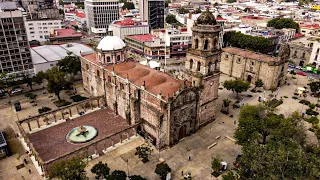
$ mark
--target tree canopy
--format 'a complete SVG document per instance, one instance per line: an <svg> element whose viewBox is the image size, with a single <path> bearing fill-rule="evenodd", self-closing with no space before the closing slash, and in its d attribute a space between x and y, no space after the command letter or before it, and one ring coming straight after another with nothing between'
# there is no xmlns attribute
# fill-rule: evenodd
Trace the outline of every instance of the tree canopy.
<svg viewBox="0 0 320 180"><path fill-rule="evenodd" d="M250 83L242 80L241 79L237 79L235 80L229 80L225 81L223 85L227 90L231 90L235 93L237 94L237 98L238 96L238 94L244 92L248 90L250 86Z"/></svg>
<svg viewBox="0 0 320 180"><path fill-rule="evenodd" d="M319 145L313 146L306 144L306 138L305 129L301 123L302 117L295 113L288 117L284 117L283 115L277 115L274 110L261 104L256 106L252 106L248 105L241 108L239 119L239 123L234 136L239 144L242 146L242 155L239 161L239 167L237 171L241 178L246 179L320 179L320 152Z"/></svg>
<svg viewBox="0 0 320 180"><path fill-rule="evenodd" d="M96 179L105 178L107 178L108 177L110 172L110 168L108 167L107 163L102 163L100 160L100 162L94 165L91 170L92 173L96 174Z"/></svg>
<svg viewBox="0 0 320 180"><path fill-rule="evenodd" d="M133 3L131 2L124 2L124 6L123 4L122 9L126 10L125 9L131 10L129 9L135 9L135 7Z"/></svg>
<svg viewBox="0 0 320 180"><path fill-rule="evenodd" d="M72 53L68 53L68 56L67 56L62 59L58 61L57 65L61 71L70 75L71 79L72 81L74 77L74 76L80 72L81 72L81 65L80 58L77 56L72 55Z"/></svg>
<svg viewBox="0 0 320 180"><path fill-rule="evenodd" d="M161 179L161 180L165 180L168 173L171 172L171 168L167 165L169 164L163 163L159 163L161 164L157 164L155 171L155 173L159 175Z"/></svg>
<svg viewBox="0 0 320 180"><path fill-rule="evenodd" d="M171 0L165 0L165 8L167 8L169 3L171 3Z"/></svg>
<svg viewBox="0 0 320 180"><path fill-rule="evenodd" d="M298 33L300 28L299 29L299 24L292 19L288 18L275 18L273 19L269 21L268 20L267 27L273 27L277 29L287 28L291 28L296 29L297 34Z"/></svg>
<svg viewBox="0 0 320 180"><path fill-rule="evenodd" d="M71 84L66 78L66 77L65 73L56 67L52 67L52 68L46 71L46 77L48 82L47 87L48 92L51 93L55 93L59 100L61 100L60 96L60 92L65 89L70 89Z"/></svg>
<svg viewBox="0 0 320 180"><path fill-rule="evenodd" d="M178 13L181 14L185 14L189 13L189 10L182 7L181 6L178 10Z"/></svg>
<svg viewBox="0 0 320 180"><path fill-rule="evenodd" d="M197 9L192 12L196 14L202 13L201 9L199 8L197 8Z"/></svg>
<svg viewBox="0 0 320 180"><path fill-rule="evenodd" d="M170 24L174 24L178 22L175 16L176 15L170 14L167 15L165 21L166 19L166 23Z"/></svg>
<svg viewBox="0 0 320 180"><path fill-rule="evenodd" d="M273 48L271 41L263 37L253 36L252 36L240 33L242 32L229 31L224 34L224 39L223 37L224 43L224 45L227 46L231 45L231 46L240 48L244 49L248 49L253 51L258 52L264 53L273 52L274 49Z"/></svg>
<svg viewBox="0 0 320 180"><path fill-rule="evenodd" d="M85 168L88 165L80 158L75 157L73 158L68 160L64 160L59 162L54 163L51 169L49 174L50 178L58 178L62 180L68 180L72 179L83 180L87 180Z"/></svg>
<svg viewBox="0 0 320 180"><path fill-rule="evenodd" d="M260 79L258 79L255 83L255 87L262 87L264 84L262 80Z"/></svg>

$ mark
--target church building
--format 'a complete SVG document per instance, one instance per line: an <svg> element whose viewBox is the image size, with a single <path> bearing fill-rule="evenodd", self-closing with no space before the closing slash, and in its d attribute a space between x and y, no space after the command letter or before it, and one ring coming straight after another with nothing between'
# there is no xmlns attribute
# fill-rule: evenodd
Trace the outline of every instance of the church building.
<svg viewBox="0 0 320 180"><path fill-rule="evenodd" d="M159 149L164 147L173 145L186 136L196 131L200 128L213 121L216 115L216 103L218 96L218 91L220 72L219 68L221 49L220 35L221 27L216 21L214 16L208 10L200 15L192 29L193 33L192 46L187 52L185 66L185 72L178 79L167 73L159 71L143 65L131 58L128 58L126 44L119 38L115 36L108 36L103 38L97 47L97 51L91 54L82 54L81 60L83 83L85 90L94 96L104 96L106 101L106 105L112 109L114 113L126 119L129 124L140 124L138 131Z"/></svg>

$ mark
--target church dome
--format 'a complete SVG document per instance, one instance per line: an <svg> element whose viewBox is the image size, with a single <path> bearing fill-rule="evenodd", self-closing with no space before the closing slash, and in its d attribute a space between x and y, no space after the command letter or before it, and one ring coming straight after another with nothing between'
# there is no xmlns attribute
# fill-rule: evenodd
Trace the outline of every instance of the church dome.
<svg viewBox="0 0 320 180"><path fill-rule="evenodd" d="M208 25L215 25L217 24L216 20L214 16L209 10L208 8L207 10L200 15L197 19L197 24Z"/></svg>
<svg viewBox="0 0 320 180"><path fill-rule="evenodd" d="M118 50L123 48L127 45L123 42L123 40L116 36L107 36L103 38L99 43L97 47L97 49L104 51Z"/></svg>

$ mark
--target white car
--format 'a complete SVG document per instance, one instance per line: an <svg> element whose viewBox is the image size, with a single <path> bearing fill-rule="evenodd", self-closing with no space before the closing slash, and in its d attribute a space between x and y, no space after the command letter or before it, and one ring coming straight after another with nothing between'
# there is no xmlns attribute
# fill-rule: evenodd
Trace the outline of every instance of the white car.
<svg viewBox="0 0 320 180"><path fill-rule="evenodd" d="M23 92L22 91L22 89L18 88L14 89L11 91L11 94L15 94Z"/></svg>
<svg viewBox="0 0 320 180"><path fill-rule="evenodd" d="M295 68L295 65L291 64L289 64L288 67L293 68Z"/></svg>
<svg viewBox="0 0 320 180"><path fill-rule="evenodd" d="M301 66L297 66L294 68L301 70L303 68Z"/></svg>
<svg viewBox="0 0 320 180"><path fill-rule="evenodd" d="M294 69L289 68L288 67L288 72L290 72Z"/></svg>

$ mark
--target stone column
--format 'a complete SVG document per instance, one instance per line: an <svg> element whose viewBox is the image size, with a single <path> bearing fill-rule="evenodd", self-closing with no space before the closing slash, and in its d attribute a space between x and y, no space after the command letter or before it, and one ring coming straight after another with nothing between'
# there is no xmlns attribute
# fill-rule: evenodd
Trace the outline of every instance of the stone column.
<svg viewBox="0 0 320 180"><path fill-rule="evenodd" d="M115 147L114 142L113 138L112 140L111 138L112 143L112 147Z"/></svg>
<svg viewBox="0 0 320 180"><path fill-rule="evenodd" d="M61 113L62 119L66 118L64 116L64 112L62 110Z"/></svg>
<svg viewBox="0 0 320 180"><path fill-rule="evenodd" d="M71 118L72 117L72 113L71 109L68 109L69 113L69 117Z"/></svg>
<svg viewBox="0 0 320 180"><path fill-rule="evenodd" d="M57 122L56 117L55 113L54 115L53 113L54 121Z"/></svg>
<svg viewBox="0 0 320 180"><path fill-rule="evenodd" d="M120 140L120 143L122 143L122 134L120 132L119 136Z"/></svg>
<svg viewBox="0 0 320 180"><path fill-rule="evenodd" d="M91 99L89 102L91 110L93 109L92 103Z"/></svg>

